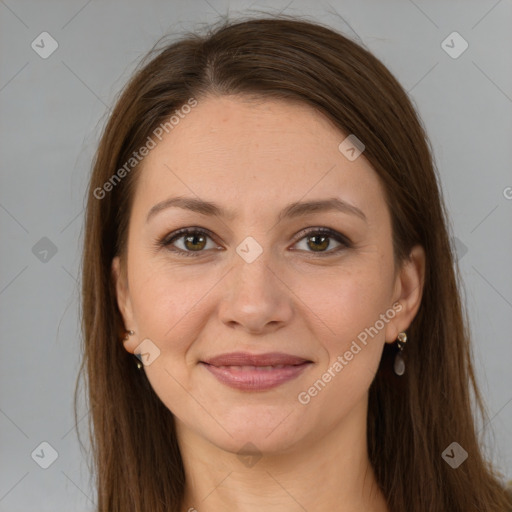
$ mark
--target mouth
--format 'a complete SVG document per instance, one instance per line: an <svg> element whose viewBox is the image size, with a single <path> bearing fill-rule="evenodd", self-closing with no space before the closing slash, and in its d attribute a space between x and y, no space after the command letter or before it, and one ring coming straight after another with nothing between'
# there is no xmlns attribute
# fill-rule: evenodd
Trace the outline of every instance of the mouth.
<svg viewBox="0 0 512 512"><path fill-rule="evenodd" d="M222 383L235 389L247 391L262 391L276 387L297 377L315 363L304 358L287 354L277 353L272 353L257 355L239 352L239 353L224 354L199 362L204 367Z"/></svg>
<svg viewBox="0 0 512 512"><path fill-rule="evenodd" d="M293 366L313 361L311 361L302 357L283 353L252 354L243 352L235 352L231 353L223 354L206 359L202 362L216 367L225 366L237 366L242 367L246 366L261 367Z"/></svg>

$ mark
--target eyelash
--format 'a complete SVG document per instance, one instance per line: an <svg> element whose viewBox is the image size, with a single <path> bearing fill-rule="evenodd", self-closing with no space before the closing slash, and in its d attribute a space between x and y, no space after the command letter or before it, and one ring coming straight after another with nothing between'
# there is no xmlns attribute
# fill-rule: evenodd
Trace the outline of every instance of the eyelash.
<svg viewBox="0 0 512 512"><path fill-rule="evenodd" d="M158 242L159 247L164 247L180 256L191 257L198 257L206 250L196 251L187 251L174 247L171 248L172 243L188 235L200 234L212 239L210 232L202 228L184 228L166 236ZM351 242L347 237L336 231L329 228L321 228L310 228L303 230L296 235L301 237L294 243L297 243L308 236L319 235L323 235L333 239L342 244L342 246L326 252L305 251L323 257L332 255L352 246Z"/></svg>

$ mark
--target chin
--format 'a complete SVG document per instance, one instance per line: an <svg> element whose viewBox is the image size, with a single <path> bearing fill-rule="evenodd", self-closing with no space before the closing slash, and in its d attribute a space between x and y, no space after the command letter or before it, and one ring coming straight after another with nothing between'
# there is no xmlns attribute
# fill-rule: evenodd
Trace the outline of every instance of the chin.
<svg viewBox="0 0 512 512"><path fill-rule="evenodd" d="M246 405L243 410L234 408L228 416L218 417L219 422L224 428L216 429L215 442L219 447L236 454L243 446L250 445L246 448L250 451L252 444L259 452L276 453L285 451L298 442L301 435L299 431L306 426L302 419L299 424L295 424L294 416L290 410L280 407L276 410L275 406L267 408L261 407L253 407L251 411Z"/></svg>
<svg viewBox="0 0 512 512"><path fill-rule="evenodd" d="M241 428L232 432L233 438L226 435L221 437L221 439L210 439L210 441L222 450L238 455L244 464L244 456L260 457L265 456L279 455L285 452L294 445L298 441L285 434L269 436L263 433L253 430L255 429Z"/></svg>

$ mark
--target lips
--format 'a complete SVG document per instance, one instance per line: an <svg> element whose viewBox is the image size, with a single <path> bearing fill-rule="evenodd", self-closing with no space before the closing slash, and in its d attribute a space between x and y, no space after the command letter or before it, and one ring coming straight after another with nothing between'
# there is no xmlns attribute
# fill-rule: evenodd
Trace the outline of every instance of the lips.
<svg viewBox="0 0 512 512"><path fill-rule="evenodd" d="M296 356L280 353L270 353L258 355L238 352L219 355L200 362L218 381L232 388L245 391L264 391L278 386L296 378L300 375L309 367L313 365L312 361Z"/></svg>
<svg viewBox="0 0 512 512"><path fill-rule="evenodd" d="M207 359L203 362L217 367L224 366L258 367L296 366L310 361L300 357L282 353L268 353L259 355L240 352L236 352L232 353L224 354Z"/></svg>

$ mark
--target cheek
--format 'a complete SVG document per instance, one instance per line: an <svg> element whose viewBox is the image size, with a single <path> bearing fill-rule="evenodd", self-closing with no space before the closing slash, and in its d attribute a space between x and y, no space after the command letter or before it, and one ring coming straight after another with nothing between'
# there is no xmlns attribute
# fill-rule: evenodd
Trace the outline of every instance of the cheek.
<svg viewBox="0 0 512 512"><path fill-rule="evenodd" d="M133 308L140 334L140 341L147 339L151 340L159 351L158 355L150 365L146 366L144 370L153 389L167 408L179 417L202 412L193 410L193 402L188 391L191 367L187 363L187 356L194 340L198 338L203 327L204 303L201 299L213 283L208 284L209 278L205 276L191 275L190 269L181 271L150 258L136 260L135 256L132 260L133 277L130 284Z"/></svg>
<svg viewBox="0 0 512 512"><path fill-rule="evenodd" d="M387 281L387 277L378 265L367 265L357 271L341 274L329 280L329 293L324 294L324 301L312 301L319 308L315 311L329 328L329 335L324 338L323 345L328 354L329 364L321 370L330 370L331 374L344 375L351 386L361 379L365 381L374 375L379 364L385 339L386 327L396 314L390 303L390 286Z"/></svg>
<svg viewBox="0 0 512 512"><path fill-rule="evenodd" d="M167 343L166 350L178 351L184 348L180 340L185 338L180 335L180 331L193 325L194 312L202 305L200 301L204 291L205 281L200 278L191 278L187 270L183 271L175 270L166 266L154 259L155 258L133 258L132 274L130 282L130 290L135 318L142 336L149 338L162 348L165 341L171 339L177 341L171 344Z"/></svg>
<svg viewBox="0 0 512 512"><path fill-rule="evenodd" d="M349 337L355 336L364 328L374 324L379 317L389 306L390 288L383 270L376 266L367 264L356 267L325 277L323 287L324 293L310 293L311 303L325 318L327 323L341 340L345 340Z"/></svg>
<svg viewBox="0 0 512 512"><path fill-rule="evenodd" d="M391 307L386 300L388 296L383 288L367 276L353 277L330 281L333 287L338 287L338 291L333 290L326 298L325 305L318 313L329 327L329 335L324 335L320 343L326 354L315 372L296 396L302 407L310 403L322 415L323 429L334 425L360 402L368 391L378 369L385 340L385 322L381 319ZM389 313L388 320L392 317Z"/></svg>

